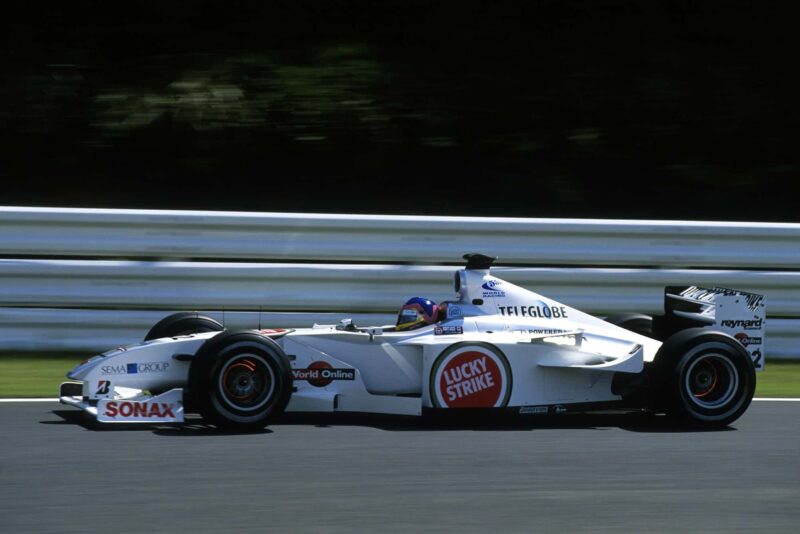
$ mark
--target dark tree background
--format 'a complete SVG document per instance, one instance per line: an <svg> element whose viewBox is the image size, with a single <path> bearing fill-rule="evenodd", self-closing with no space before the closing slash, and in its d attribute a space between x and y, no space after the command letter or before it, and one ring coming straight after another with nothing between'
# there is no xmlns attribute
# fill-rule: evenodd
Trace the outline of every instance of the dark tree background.
<svg viewBox="0 0 800 534"><path fill-rule="evenodd" d="M759 2L554 1L454 3L395 1L164 1L27 3L5 9L1 24L3 78L0 87L0 204L379 213L799 221L800 127L796 20L779 4Z"/></svg>

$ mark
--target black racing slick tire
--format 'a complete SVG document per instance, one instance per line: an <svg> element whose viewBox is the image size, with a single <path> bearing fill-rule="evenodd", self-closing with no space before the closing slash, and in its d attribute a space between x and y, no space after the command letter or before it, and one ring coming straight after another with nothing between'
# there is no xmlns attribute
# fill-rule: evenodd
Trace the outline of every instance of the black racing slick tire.
<svg viewBox="0 0 800 534"><path fill-rule="evenodd" d="M647 315L635 313L626 313L609 316L605 320L607 322L641 335L652 338L653 336L653 318Z"/></svg>
<svg viewBox="0 0 800 534"><path fill-rule="evenodd" d="M144 341L168 337L172 337L197 333L223 331L224 329L223 325L211 318L194 312L180 312L168 316L162 319L151 328L145 337Z"/></svg>
<svg viewBox="0 0 800 534"><path fill-rule="evenodd" d="M292 390L293 380L289 359L276 342L254 331L234 331L221 334L207 341L198 351L190 366L188 382L188 395L193 405L206 421L222 429L238 431L252 431L261 429L286 409Z"/></svg>
<svg viewBox="0 0 800 534"><path fill-rule="evenodd" d="M667 414L684 423L715 427L727 426L741 416L750 405L755 391L756 382L755 367L748 353L735 339L726 334L701 328L691 328L677 333L666 340L655 356L656 383L660 404Z"/></svg>

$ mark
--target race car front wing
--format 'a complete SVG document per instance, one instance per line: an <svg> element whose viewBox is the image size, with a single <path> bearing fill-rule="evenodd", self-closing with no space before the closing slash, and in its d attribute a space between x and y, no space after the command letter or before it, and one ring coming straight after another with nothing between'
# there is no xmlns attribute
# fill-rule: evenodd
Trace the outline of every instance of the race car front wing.
<svg viewBox="0 0 800 534"><path fill-rule="evenodd" d="M59 399L61 403L78 408L88 413L98 421L104 423L184 423L183 389L176 388L154 396L146 394L140 390L129 388L114 388L112 396L93 401L82 395L82 383L66 382L60 385Z"/></svg>

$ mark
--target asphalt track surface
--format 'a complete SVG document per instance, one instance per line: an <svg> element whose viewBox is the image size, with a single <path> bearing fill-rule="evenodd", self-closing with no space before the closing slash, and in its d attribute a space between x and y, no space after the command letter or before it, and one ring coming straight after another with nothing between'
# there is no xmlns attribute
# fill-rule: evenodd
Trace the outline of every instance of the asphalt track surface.
<svg viewBox="0 0 800 534"><path fill-rule="evenodd" d="M562 416L558 419L473 423L373 417L296 417L256 434L223 434L198 424L177 428L153 426L94 431L79 411L53 403L0 404L0 532L371 532L797 532L800 528L800 402L754 402L747 413L730 428L718 431L689 431L637 416Z"/></svg>

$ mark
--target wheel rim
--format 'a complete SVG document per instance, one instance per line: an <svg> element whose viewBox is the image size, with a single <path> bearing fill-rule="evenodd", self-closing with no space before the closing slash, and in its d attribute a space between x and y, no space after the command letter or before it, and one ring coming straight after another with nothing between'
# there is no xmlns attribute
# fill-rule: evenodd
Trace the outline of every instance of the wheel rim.
<svg viewBox="0 0 800 534"><path fill-rule="evenodd" d="M693 361L687 370L685 377L685 387L689 398L693 403L702 408L709 409L719 408L727 404L735 397L739 380L738 373L734 364L727 356L720 354L705 354Z"/></svg>
<svg viewBox="0 0 800 534"><path fill-rule="evenodd" d="M242 354L226 362L219 372L218 390L224 403L235 410L241 412L250 412L258 410L268 403L275 388L275 376L269 364L260 356L253 354Z"/></svg>

